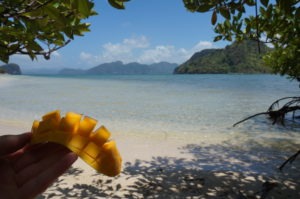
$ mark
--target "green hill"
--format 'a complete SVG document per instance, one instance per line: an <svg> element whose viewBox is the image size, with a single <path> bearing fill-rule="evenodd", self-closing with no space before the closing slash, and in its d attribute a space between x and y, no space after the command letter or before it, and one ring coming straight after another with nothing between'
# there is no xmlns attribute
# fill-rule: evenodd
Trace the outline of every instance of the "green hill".
<svg viewBox="0 0 300 199"><path fill-rule="evenodd" d="M7 64L0 66L0 73L4 73L16 75L21 75L22 73L19 65L12 63L8 64Z"/></svg>
<svg viewBox="0 0 300 199"><path fill-rule="evenodd" d="M261 54L258 53L258 49L257 42L253 41L245 41L240 43L236 42L232 44L227 46L223 49L209 49L203 50L194 54L191 58L184 63L178 66L174 71L175 74L213 74L236 73L271 73L271 69L267 67L263 64L262 57L266 52L270 50L267 46L261 43Z"/></svg>

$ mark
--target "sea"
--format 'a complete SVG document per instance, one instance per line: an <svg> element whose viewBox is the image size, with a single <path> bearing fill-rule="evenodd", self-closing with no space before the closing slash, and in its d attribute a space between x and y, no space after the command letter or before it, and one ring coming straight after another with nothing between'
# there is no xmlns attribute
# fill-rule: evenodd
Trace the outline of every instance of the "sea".
<svg viewBox="0 0 300 199"><path fill-rule="evenodd" d="M234 127L233 124L247 117L260 112L265 112L271 104L278 99L289 96L299 96L299 83L278 75L260 75L230 74L210 75L127 75L70 76L48 75L22 75L18 76L0 75L0 125L30 130L33 119L40 119L43 114L55 110L61 110L62 114L70 111L84 114L97 119L110 130L125 135L150 136L162 136L179 140L189 140L195 142L213 143L229 140L237 144L249 139L279 147L293 143L299 147L299 126L292 124L284 127L277 124L273 125L271 121L264 115L249 120Z"/></svg>

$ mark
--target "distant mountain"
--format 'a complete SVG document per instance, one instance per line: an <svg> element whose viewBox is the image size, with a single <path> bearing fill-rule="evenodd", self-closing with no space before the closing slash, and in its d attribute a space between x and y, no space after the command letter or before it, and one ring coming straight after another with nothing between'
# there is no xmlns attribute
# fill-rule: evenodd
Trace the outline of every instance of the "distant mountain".
<svg viewBox="0 0 300 199"><path fill-rule="evenodd" d="M150 65L142 64L135 62L125 64L120 61L119 61L114 62L101 64L95 67L91 68L87 70L74 69L66 68L59 71L59 74L68 75L97 75L101 74L110 75L130 75L151 74L172 74L174 70L174 69L179 65L166 62L155 63Z"/></svg>
<svg viewBox="0 0 300 199"><path fill-rule="evenodd" d="M236 42L232 44L227 46L223 49L209 49L203 50L194 54L191 58L182 64L177 67L174 71L175 74L208 74L241 73L271 73L271 69L265 66L263 62L262 57L266 52L270 50L267 46L262 43L260 45L261 50L261 54L258 53L258 47L256 41L245 41L240 43Z"/></svg>
<svg viewBox="0 0 300 199"><path fill-rule="evenodd" d="M22 73L19 65L12 63L8 64L7 64L0 66L0 73L5 73L15 75L21 75Z"/></svg>

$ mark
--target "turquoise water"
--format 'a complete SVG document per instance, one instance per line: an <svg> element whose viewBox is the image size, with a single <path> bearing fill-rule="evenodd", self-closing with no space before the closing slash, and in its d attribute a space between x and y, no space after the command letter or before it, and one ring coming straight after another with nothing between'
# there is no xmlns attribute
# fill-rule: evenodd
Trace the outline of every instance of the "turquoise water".
<svg viewBox="0 0 300 199"><path fill-rule="evenodd" d="M235 128L231 125L247 116L260 112L265 111L272 102L282 97L299 95L299 86L297 82L292 82L284 77L269 75L175 75L153 76L142 75L140 76L86 76L82 77L44 76L0 76L0 122L19 121L24 125L30 126L33 119L38 119L46 112L59 109L63 112L72 111L82 113L98 119L110 129L117 132L128 133L134 133L151 135L151 133L162 133L170 135L197 135L205 137L216 135L242 135L266 137L291 138L298 133L296 129L284 129L273 126L263 117L249 121Z"/></svg>

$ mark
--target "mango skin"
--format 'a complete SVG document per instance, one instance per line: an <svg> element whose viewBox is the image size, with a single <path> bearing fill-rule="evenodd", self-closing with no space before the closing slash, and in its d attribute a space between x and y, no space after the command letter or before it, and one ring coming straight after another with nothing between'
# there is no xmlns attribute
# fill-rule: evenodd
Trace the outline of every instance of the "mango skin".
<svg viewBox="0 0 300 199"><path fill-rule="evenodd" d="M32 131L33 135L31 140L32 144L47 142L52 142L60 144L68 148L75 153L88 164L97 171L105 175L113 177L121 173L122 159L114 141L108 141L111 134L104 126L102 126L94 131L93 130L97 124L97 120L77 113L71 112L66 113L65 117L61 117L59 109L43 115L41 121L34 120L32 127Z"/></svg>

